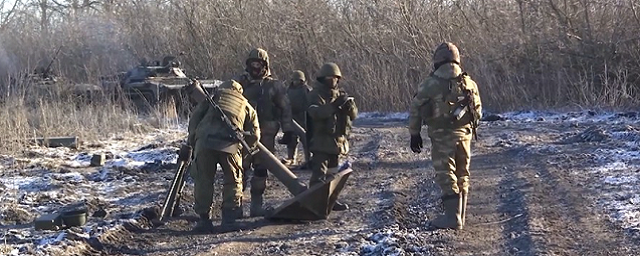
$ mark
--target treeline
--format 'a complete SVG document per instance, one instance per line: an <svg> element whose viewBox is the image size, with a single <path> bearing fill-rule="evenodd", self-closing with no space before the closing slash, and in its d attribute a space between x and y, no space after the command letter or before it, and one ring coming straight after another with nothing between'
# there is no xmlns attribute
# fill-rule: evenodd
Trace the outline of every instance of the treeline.
<svg viewBox="0 0 640 256"><path fill-rule="evenodd" d="M633 107L638 105L640 74L640 2L632 0L389 0L281 0L259 1L235 0L75 0L69 1L32 0L18 1L15 7L4 4L0 18L0 71L4 77L47 64L58 47L62 49L53 66L60 73L79 82L96 82L99 76L127 70L144 58L148 60L184 53L180 58L189 74L220 79L226 79L243 70L244 58L252 47L262 47L270 53L274 74L285 80L292 69L303 69L310 78L323 62L332 61L339 64L344 74L343 85L357 98L361 109L371 111L405 111L417 86L432 70L431 56L434 48L442 41L454 42L461 47L463 66L478 83L487 109L498 111L528 108L591 107Z"/></svg>

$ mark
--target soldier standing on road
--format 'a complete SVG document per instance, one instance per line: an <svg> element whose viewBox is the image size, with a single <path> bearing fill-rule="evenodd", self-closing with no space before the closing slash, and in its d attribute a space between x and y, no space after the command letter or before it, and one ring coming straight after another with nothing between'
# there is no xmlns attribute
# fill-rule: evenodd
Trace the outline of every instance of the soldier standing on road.
<svg viewBox="0 0 640 256"><path fill-rule="evenodd" d="M459 51L453 43L442 43L435 51L433 58L434 70L431 74L420 86L419 90L412 100L409 121L409 130L411 137L411 150L416 153L420 153L423 146L423 141L420 133L423 122L427 124L429 137L432 145L431 156L436 175L435 179L442 191L442 202L445 213L433 220L431 224L434 228L449 229L462 229L465 223L467 198L470 185L469 179L470 153L471 140L481 116L481 101L476 83L461 69Z"/></svg>
<svg viewBox="0 0 640 256"><path fill-rule="evenodd" d="M304 72L295 69L292 74L290 83L287 92L288 97L290 102L293 119L301 126L306 129L306 119L308 104L307 100L308 94L311 90L307 83ZM283 163L290 166L298 164L296 157L299 138L296 134L294 136L287 145L287 159L284 160Z"/></svg>
<svg viewBox="0 0 640 256"><path fill-rule="evenodd" d="M357 115L357 108L353 98L349 97L346 93L338 88L338 83L342 76L339 67L334 63L326 63L321 68L317 76L317 80L312 90L309 94L309 103L308 114L311 119L311 129L310 150L312 154L311 166L312 174L310 182L310 186L321 182L328 173L337 172L339 159L339 155L346 155L349 150L348 138L351 128L351 121L355 119ZM336 201L333 210L344 210L349 209L347 205Z"/></svg>
<svg viewBox="0 0 640 256"><path fill-rule="evenodd" d="M214 191L213 187L217 165L220 164L224 175L222 211L222 224L234 223L237 219L242 217L242 169L241 146L223 120L219 111L212 107L206 99L198 104L189 121L188 132L188 143L195 148L195 164L191 165L190 173L195 182L194 193L195 202L194 210L201 217L193 230L201 232L208 232L213 231L213 225L210 219L210 212L212 204ZM222 83L216 91L213 99L220 107L231 122L237 127L251 134L245 137L247 144L254 147L261 136L256 112L242 95L243 90L240 84L235 81L231 80Z"/></svg>
<svg viewBox="0 0 640 256"><path fill-rule="evenodd" d="M286 89L283 83L271 76L268 53L265 50L257 48L250 51L249 55L245 62L246 66L245 73L234 79L240 83L244 90L244 96L257 111L260 123L260 127L262 134L260 142L273 153L275 153L275 138L281 126L284 133L281 143L285 144L289 144L294 135L291 124L292 116L288 97L286 95ZM254 174L250 181L251 187L251 201L250 214L252 217L264 215L263 202L263 197L267 184L267 168L260 163L257 159L250 159L245 166L245 171L249 169L253 164Z"/></svg>

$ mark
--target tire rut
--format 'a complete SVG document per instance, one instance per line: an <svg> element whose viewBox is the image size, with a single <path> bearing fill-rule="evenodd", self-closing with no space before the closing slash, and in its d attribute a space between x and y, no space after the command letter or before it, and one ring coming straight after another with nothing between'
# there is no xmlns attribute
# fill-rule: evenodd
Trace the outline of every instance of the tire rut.
<svg viewBox="0 0 640 256"><path fill-rule="evenodd" d="M547 164L537 164L529 167L525 173L526 180L533 187L532 192L526 199L533 206L531 210L533 229L541 235L535 237L539 244L544 244L545 249L539 253L542 255L639 255L638 246L630 243L629 238L625 237L621 231L608 222L587 197L589 191L581 185L574 182L565 170L556 168ZM527 160L530 163L544 163L543 158L538 161Z"/></svg>

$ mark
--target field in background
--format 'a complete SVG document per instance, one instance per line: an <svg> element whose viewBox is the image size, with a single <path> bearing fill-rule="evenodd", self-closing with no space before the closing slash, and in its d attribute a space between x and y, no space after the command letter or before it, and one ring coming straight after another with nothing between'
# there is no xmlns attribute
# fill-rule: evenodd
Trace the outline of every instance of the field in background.
<svg viewBox="0 0 640 256"><path fill-rule="evenodd" d="M317 0L248 2L244 1L159 0L137 1L75 1L28 0L19 2L15 7L6 2L0 11L0 76L4 77L48 63L60 46L61 52L52 66L60 73L77 81L94 82L100 77L128 69L143 59L149 60L184 51L181 61L191 75L225 79L242 71L245 57L252 47L262 47L269 51L275 75L285 80L292 69L303 69L311 79L323 61L334 61L340 65L344 74L343 85L357 98L362 111L405 111L417 85L431 72L431 52L441 41L452 41L460 46L465 68L478 83L487 109L494 111L578 107L626 108L638 106L638 84L640 80L639 3L632 0L566 0L530 1L510 0L488 1L473 0L447 1L394 0L366 1L355 0L321 1Z"/></svg>
<svg viewBox="0 0 640 256"><path fill-rule="evenodd" d="M161 107L149 107L143 110L128 100L121 97L117 100L102 94L95 95L90 100L58 91L58 87L48 90L44 93L36 91L33 84L20 84L18 89L7 95L0 97L0 126L0 154L14 155L18 154L29 144L35 143L35 138L41 138L77 136L81 145L95 140L106 139L116 134L123 134L127 133L133 135L145 133L155 128L164 128L180 124L175 112Z"/></svg>

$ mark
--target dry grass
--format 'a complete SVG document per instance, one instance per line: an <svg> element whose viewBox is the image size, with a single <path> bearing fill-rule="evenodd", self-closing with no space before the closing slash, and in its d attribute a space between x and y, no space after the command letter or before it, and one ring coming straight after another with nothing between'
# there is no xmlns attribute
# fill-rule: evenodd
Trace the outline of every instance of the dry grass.
<svg viewBox="0 0 640 256"><path fill-rule="evenodd" d="M460 46L463 57L463 66L478 83L487 109L497 111L536 108L555 108L571 106L625 108L639 105L640 64L640 20L637 15L640 5L635 0L567 0L531 1L509 0L483 1L470 0L452 1L388 0L371 1L353 0L326 1L310 0L288 1L257 1L151 0L147 1L92 1L90 6L24 5L0 24L0 71L15 72L48 63L57 47L63 47L53 66L59 72L78 81L94 81L96 77L126 70L143 58L150 59L184 52L181 61L192 75L227 79L242 71L245 57L252 47L261 47L269 50L275 75L285 80L293 69L301 69L312 79L322 62L333 61L340 65L344 74L343 85L356 97L363 111L405 111L418 85L430 73L432 50L443 41L452 41ZM49 19L40 19L45 13ZM45 0L38 3L52 3Z"/></svg>
<svg viewBox="0 0 640 256"><path fill-rule="evenodd" d="M61 93L56 87L44 94L39 94L31 90L22 90L2 99L0 103L0 109L5 109L0 114L0 154L13 154L23 149L37 137L48 137L75 136L79 137L81 143L106 138L112 135L125 133L132 134L147 132L151 129L176 125L178 122L174 115L169 114L163 109L156 108L142 114L127 100L114 100L108 99L102 95L88 100Z"/></svg>

